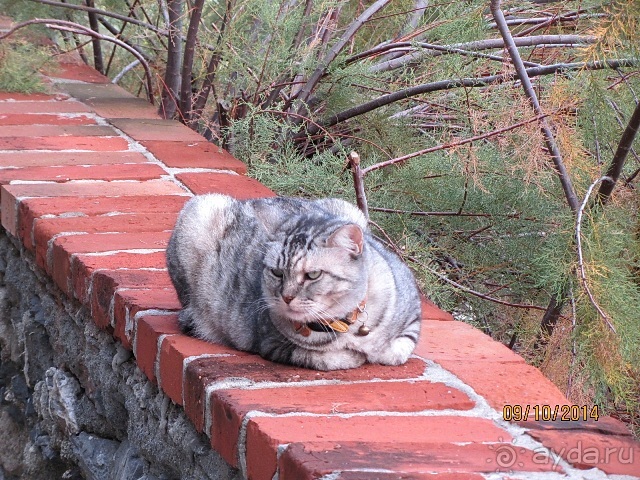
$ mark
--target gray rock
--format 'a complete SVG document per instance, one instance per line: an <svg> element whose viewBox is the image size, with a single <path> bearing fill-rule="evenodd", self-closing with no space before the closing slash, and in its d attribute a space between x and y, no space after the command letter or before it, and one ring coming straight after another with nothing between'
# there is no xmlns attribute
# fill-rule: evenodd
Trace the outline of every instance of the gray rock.
<svg viewBox="0 0 640 480"><path fill-rule="evenodd" d="M76 436L71 438L72 451L74 456L77 461L83 476L88 480L111 480L114 467L114 455L118 449L119 443L114 441L96 437L85 432L81 432Z"/></svg>

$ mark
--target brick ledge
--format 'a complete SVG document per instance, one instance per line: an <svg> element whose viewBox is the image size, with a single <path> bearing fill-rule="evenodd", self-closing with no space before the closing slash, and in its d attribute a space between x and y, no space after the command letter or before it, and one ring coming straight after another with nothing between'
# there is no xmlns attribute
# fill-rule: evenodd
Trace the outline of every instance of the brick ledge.
<svg viewBox="0 0 640 480"><path fill-rule="evenodd" d="M175 313L180 307L165 268L164 251L176 214L191 194L216 191L244 198L274 195L270 190L246 176L246 166L179 123L158 119L154 108L110 83L87 66L63 63L57 76L72 81L52 84L52 95L23 95L0 93L0 203L3 228L18 239L65 294L89 307L95 322L134 351L139 368L177 404L182 405L198 431L205 433L225 460L253 479L271 479L277 471L281 480L323 477L347 479L393 478L446 478L439 475L456 474L454 478L480 478L493 472L513 472L525 477L547 471L545 478L581 478L580 469L598 467L602 479L611 474L640 476L640 447L621 423L608 417L595 422L525 422L519 425L501 420L503 405L563 405L569 402L554 385L520 357L472 327L457 321L426 300L423 305L423 333L413 359L399 368L367 365L359 369L326 373L277 365L252 355L186 337L178 331Z"/></svg>

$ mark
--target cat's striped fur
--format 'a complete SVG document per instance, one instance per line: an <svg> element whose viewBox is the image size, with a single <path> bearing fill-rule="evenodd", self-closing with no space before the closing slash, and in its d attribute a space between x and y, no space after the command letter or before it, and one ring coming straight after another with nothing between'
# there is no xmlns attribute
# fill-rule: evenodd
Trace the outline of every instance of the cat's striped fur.
<svg viewBox="0 0 640 480"><path fill-rule="evenodd" d="M394 365L405 363L414 349L420 331L420 299L413 275L405 264L368 233L366 220L357 208L346 202L335 199L308 200L281 197L240 201L224 195L213 194L193 197L184 207L179 216L167 250L168 269L183 307L179 317L182 330L199 338L259 354L268 360L322 370L354 368L366 362ZM364 301L366 308L344 334L327 327L317 328L324 321L345 319ZM357 333L363 322L371 332L366 337Z"/></svg>

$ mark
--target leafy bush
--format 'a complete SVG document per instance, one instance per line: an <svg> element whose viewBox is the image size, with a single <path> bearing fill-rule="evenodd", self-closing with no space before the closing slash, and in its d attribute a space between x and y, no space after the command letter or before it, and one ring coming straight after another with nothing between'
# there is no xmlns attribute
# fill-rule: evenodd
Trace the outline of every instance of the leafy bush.
<svg viewBox="0 0 640 480"><path fill-rule="evenodd" d="M10 92L30 93L43 92L47 89L41 79L37 74L38 71L47 60L49 56L45 50L34 46L26 42L16 41L10 43L5 41L0 44L0 90Z"/></svg>

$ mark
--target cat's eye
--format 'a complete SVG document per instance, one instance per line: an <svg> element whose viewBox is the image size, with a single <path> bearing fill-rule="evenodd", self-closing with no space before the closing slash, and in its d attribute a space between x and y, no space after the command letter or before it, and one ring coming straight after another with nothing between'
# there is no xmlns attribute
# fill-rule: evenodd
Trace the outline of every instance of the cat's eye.
<svg viewBox="0 0 640 480"><path fill-rule="evenodd" d="M284 276L284 272L280 269L274 268L275 269L271 269L271 273L276 277L281 278Z"/></svg>
<svg viewBox="0 0 640 480"><path fill-rule="evenodd" d="M322 272L321 270L317 270L315 271L311 271L306 273L306 278L310 280L314 280L319 278L321 276Z"/></svg>

